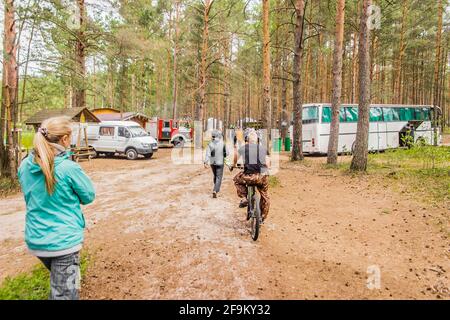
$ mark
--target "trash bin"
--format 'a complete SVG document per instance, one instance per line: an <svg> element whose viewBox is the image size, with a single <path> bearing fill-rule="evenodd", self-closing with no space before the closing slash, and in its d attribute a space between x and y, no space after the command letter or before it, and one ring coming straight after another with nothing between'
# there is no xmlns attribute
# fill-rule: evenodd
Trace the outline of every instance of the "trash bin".
<svg viewBox="0 0 450 320"><path fill-rule="evenodd" d="M286 137L285 140L285 151L291 151L291 141L290 137Z"/></svg>
<svg viewBox="0 0 450 320"><path fill-rule="evenodd" d="M280 138L275 138L273 141L273 151L276 152L280 152L282 148L282 139Z"/></svg>

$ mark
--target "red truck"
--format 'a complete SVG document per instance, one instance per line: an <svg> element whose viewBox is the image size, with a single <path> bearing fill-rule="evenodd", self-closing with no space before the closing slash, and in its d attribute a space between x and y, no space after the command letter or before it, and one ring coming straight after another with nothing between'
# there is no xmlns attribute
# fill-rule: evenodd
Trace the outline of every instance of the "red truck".
<svg viewBox="0 0 450 320"><path fill-rule="evenodd" d="M189 125L188 121L179 120L175 121L172 119L167 119L153 118L149 123L149 131L152 136L157 138L159 146L166 146L183 147L187 143L191 143L193 134L193 129Z"/></svg>

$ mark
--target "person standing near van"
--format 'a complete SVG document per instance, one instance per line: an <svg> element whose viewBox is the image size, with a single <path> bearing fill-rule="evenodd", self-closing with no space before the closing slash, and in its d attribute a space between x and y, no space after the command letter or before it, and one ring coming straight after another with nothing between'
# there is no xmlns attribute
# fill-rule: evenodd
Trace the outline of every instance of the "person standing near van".
<svg viewBox="0 0 450 320"><path fill-rule="evenodd" d="M208 144L206 152L205 162L204 163L205 167L210 166L212 170L213 174L213 185L214 183L213 192L213 198L217 198L217 195L220 191L222 181L225 162L227 155L226 146L223 140L222 133L215 129L212 133L212 141Z"/></svg>
<svg viewBox="0 0 450 320"><path fill-rule="evenodd" d="M69 118L63 117L55 117L44 121L34 137L34 149L28 157L22 161L18 174L26 205L25 241L30 253L36 256L50 272L51 300L79 300L80 268L80 252L84 238L85 220L80 205L85 205L94 201L95 191L91 181L78 164L70 160L70 154L66 151L70 147L72 130Z"/></svg>

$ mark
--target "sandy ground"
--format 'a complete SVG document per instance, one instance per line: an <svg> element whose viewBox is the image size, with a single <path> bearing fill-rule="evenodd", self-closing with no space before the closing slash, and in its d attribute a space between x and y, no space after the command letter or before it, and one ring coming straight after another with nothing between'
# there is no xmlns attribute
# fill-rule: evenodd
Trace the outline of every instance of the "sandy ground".
<svg viewBox="0 0 450 320"><path fill-rule="evenodd" d="M175 165L170 160L170 150L160 150L154 159L133 162L121 159L98 159L82 165L96 184L97 200L84 209L87 225L85 246L92 259L83 283L82 294L83 299L376 299L384 298L397 299L450 299L449 278L450 262L449 219L450 207L447 202L436 206L421 204L403 190L394 191L382 180L351 176L321 169L322 158L309 159L306 166L282 161L278 174L279 185L271 189L272 209L258 242L251 241L243 209L236 208L238 202L232 183L232 176L228 171L225 176L223 190L218 199L211 199L212 178L210 171L198 165ZM23 243L24 204L21 195L0 200L0 280L31 268L38 261L27 253ZM367 286L368 278L370 283L380 286L371 290ZM378 269L381 276L373 278Z"/></svg>

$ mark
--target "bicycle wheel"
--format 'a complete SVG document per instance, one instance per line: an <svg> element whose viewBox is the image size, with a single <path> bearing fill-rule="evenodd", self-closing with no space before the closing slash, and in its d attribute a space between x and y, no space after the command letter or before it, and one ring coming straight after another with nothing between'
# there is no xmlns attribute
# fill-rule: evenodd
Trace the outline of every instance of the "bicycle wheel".
<svg viewBox="0 0 450 320"><path fill-rule="evenodd" d="M248 195L247 200L248 198L247 215L247 222L252 217L253 213L252 213L254 209L255 206L254 201L254 196L253 198L254 192L253 190L250 186L248 189Z"/></svg>
<svg viewBox="0 0 450 320"><path fill-rule="evenodd" d="M258 239L260 230L261 217L260 202L260 198L259 194L255 193L254 198L254 203L253 214L251 218L252 219L251 223L252 233L252 238L255 242Z"/></svg>

